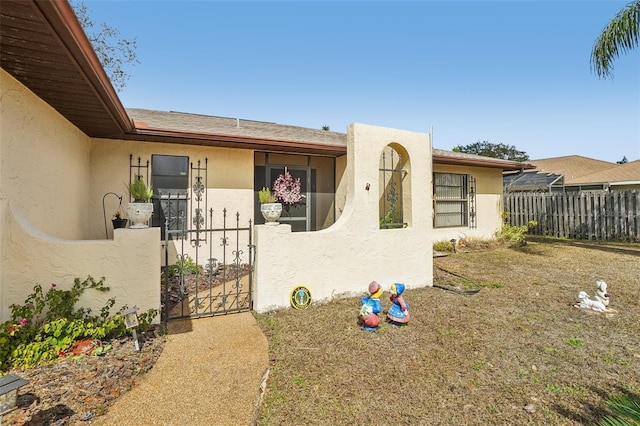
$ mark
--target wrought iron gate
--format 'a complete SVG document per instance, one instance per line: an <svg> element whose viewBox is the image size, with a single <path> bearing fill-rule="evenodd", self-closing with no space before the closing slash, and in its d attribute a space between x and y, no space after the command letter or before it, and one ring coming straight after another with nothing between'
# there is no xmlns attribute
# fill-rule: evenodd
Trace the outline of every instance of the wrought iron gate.
<svg viewBox="0 0 640 426"><path fill-rule="evenodd" d="M182 194L172 192L166 193L158 192L156 203L164 219L163 238L162 311L164 321L180 318L210 316L252 310L253 265L255 249L252 240L252 220L248 220L246 226L241 225L240 212L230 222L226 208L216 215L213 208L208 208L206 178L206 162L203 168L198 161L197 167L191 163L190 177L191 181L190 191Z"/></svg>

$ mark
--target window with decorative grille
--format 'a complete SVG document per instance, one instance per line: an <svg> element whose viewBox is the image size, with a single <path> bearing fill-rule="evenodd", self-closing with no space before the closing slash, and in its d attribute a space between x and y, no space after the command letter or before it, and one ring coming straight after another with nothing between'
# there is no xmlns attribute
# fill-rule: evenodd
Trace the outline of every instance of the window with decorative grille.
<svg viewBox="0 0 640 426"><path fill-rule="evenodd" d="M434 214L434 228L467 226L468 222L469 202L468 198L469 190L469 176L465 174L439 173L433 173Z"/></svg>

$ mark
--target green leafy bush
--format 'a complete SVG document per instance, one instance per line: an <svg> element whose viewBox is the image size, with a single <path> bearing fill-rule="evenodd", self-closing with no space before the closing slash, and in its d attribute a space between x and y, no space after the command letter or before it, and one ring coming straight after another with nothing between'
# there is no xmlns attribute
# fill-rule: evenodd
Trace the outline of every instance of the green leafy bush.
<svg viewBox="0 0 640 426"><path fill-rule="evenodd" d="M99 315L91 315L91 309L76 308L75 305L85 290L90 289L105 292L110 289L104 285L104 278L98 281L89 276L85 281L76 278L71 289L66 291L58 289L56 284L52 284L45 294L40 284L34 286L34 291L26 299L24 305L11 305L11 319L0 324L0 372L15 366L30 367L66 355L78 340L89 338L99 340L112 338L126 334L126 330L122 317L118 314L110 317L110 310L115 304L115 298L110 298L101 309ZM141 319L140 324L147 332L158 311L153 309L140 315Z"/></svg>
<svg viewBox="0 0 640 426"><path fill-rule="evenodd" d="M526 245L526 240L525 238L530 228L537 226L537 221L529 221L528 225L517 226L513 226L508 223L510 215L508 212L503 212L503 218L504 222L500 230L495 233L497 238L504 241L513 246L521 246Z"/></svg>
<svg viewBox="0 0 640 426"><path fill-rule="evenodd" d="M180 276L199 273L202 273L202 269L192 258L185 254L178 262L174 264L169 266L169 276Z"/></svg>
<svg viewBox="0 0 640 426"><path fill-rule="evenodd" d="M450 240L442 240L434 242L433 246L433 250L441 252L453 252L454 250L454 243Z"/></svg>

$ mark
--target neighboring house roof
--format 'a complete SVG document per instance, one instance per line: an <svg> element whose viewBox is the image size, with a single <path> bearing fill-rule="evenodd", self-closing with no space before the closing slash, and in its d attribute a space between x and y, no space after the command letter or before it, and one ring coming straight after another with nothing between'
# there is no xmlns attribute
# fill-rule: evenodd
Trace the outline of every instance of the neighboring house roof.
<svg viewBox="0 0 640 426"><path fill-rule="evenodd" d="M606 170L616 166L617 164L576 155L571 156L566 156L529 161L529 163L535 166L536 170L540 172L551 173L560 175L564 175L565 180L565 184L569 184L574 180L586 175Z"/></svg>
<svg viewBox="0 0 640 426"><path fill-rule="evenodd" d="M592 184L600 183L613 185L630 184L640 184L640 160L634 161L622 164L616 164L605 170L585 175L571 180L569 184ZM564 185L568 185L566 181Z"/></svg>
<svg viewBox="0 0 640 426"><path fill-rule="evenodd" d="M640 185L640 160L619 164L575 155L529 161L537 168L522 174L505 174L503 179L505 187L512 190L533 190L548 189L552 186L575 187L599 186L603 187L625 185Z"/></svg>
<svg viewBox="0 0 640 426"><path fill-rule="evenodd" d="M250 120L138 109L125 109L112 86L72 8L67 0L3 0L0 4L0 63L2 68L28 88L86 134L94 138L119 139L180 144L190 144L308 154L339 156L346 154L346 134L342 133ZM528 164L436 149L433 149L433 162L439 164L453 164L495 168L505 170L521 170L533 168Z"/></svg>

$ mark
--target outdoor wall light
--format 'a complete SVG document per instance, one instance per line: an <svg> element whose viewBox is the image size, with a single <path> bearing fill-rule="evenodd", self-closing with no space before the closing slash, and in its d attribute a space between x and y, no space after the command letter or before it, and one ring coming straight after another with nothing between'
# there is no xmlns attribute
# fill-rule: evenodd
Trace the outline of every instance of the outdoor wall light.
<svg viewBox="0 0 640 426"><path fill-rule="evenodd" d="M29 383L29 382L15 375L7 375L0 378L0 416L16 408L17 402L17 392L19 388Z"/></svg>
<svg viewBox="0 0 640 426"><path fill-rule="evenodd" d="M365 187L365 190L369 191L370 189L370 185L368 182Z"/></svg>

